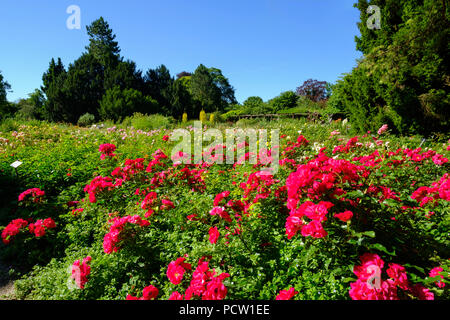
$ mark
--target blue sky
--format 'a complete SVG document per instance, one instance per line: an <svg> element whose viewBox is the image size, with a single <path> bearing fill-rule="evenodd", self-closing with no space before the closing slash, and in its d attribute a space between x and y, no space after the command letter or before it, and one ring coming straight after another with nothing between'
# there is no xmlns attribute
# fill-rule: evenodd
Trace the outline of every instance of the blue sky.
<svg viewBox="0 0 450 320"><path fill-rule="evenodd" d="M86 26L102 15L107 20L116 35L124 57L135 61L140 69L144 71L164 63L174 75L182 71L193 71L201 62L208 67L218 67L234 86L237 100L242 103L247 97L257 95L267 100L286 90L293 90L309 78L335 82L341 74L350 71L361 54L355 50L354 36L359 34L356 24L359 20L359 11L353 7L354 0L138 0L119 1L111 0L38 0L0 0L0 70L14 91L7 94L10 101L25 97L41 85L42 77L52 57L60 57L66 66L80 56L88 42ZM81 30L70 30L65 26L69 15L65 12L69 5L78 5L81 10Z"/></svg>

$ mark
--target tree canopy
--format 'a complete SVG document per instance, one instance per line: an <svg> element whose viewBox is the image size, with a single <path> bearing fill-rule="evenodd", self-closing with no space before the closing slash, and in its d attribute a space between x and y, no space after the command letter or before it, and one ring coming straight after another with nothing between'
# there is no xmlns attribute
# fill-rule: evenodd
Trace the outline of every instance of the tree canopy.
<svg viewBox="0 0 450 320"><path fill-rule="evenodd" d="M208 68L202 64L200 64L191 77L190 87L193 99L197 101L205 112L209 112L222 111L229 105L237 102L234 95L234 88L229 83L228 79L223 75L221 70L216 68Z"/></svg>
<svg viewBox="0 0 450 320"><path fill-rule="evenodd" d="M14 112L14 109L12 105L8 102L7 97L7 91L11 89L11 87L9 83L5 80L3 76L0 71L0 119L2 119L7 116Z"/></svg>
<svg viewBox="0 0 450 320"><path fill-rule="evenodd" d="M88 113L98 119L109 119L118 120L132 112L155 113L181 118L183 113L188 113L190 117L197 117L199 112L203 109L208 112L222 110L232 103L237 103L234 94L234 89L219 68L207 68L200 64L194 73L183 71L177 74L176 79L172 77L168 68L163 64L153 69L149 69L144 73L138 69L135 62L120 56L121 51L115 35L107 22L101 17L94 21L86 28L89 39L89 44L79 58L65 68L60 58L56 60L52 58L47 71L43 74L41 90L45 98L41 110L42 117L51 121L64 121L76 123L82 115Z"/></svg>
<svg viewBox="0 0 450 320"><path fill-rule="evenodd" d="M405 134L415 133L430 134L434 132L450 130L450 113L448 109L450 97L448 34L450 30L449 19L450 10L445 0L408 0L404 1L386 0L369 1L360 0L355 5L360 11L361 21L358 25L362 36L356 37L356 46L364 55L352 72L344 76L336 85L330 103L348 114L358 131L374 130L385 122L395 131ZM368 18L367 9L369 5L377 5L381 10L381 29L370 29L365 25Z"/></svg>

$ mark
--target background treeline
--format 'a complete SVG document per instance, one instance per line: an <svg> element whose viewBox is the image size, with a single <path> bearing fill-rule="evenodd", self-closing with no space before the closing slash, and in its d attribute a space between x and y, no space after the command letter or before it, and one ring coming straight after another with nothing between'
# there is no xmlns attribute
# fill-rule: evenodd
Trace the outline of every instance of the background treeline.
<svg viewBox="0 0 450 320"><path fill-rule="evenodd" d="M448 0L360 0L355 5L360 11L360 22L358 26L362 36L356 38L356 46L364 55L353 70L338 81L334 88L334 93L329 102L333 106L346 112L350 118L352 125L360 132L377 129L384 123L397 132L403 134L417 133L428 134L439 131L449 133L450 129L449 88L450 84L449 67L449 12L450 8ZM369 29L365 24L370 15L366 12L369 5L377 5L381 10L381 29Z"/></svg>
<svg viewBox="0 0 450 320"><path fill-rule="evenodd" d="M287 91L267 101L257 96L248 97L241 105L236 101L233 88L220 69L199 65L193 73L184 71L173 77L163 64L144 73L136 67L135 63L120 56L120 49L108 24L102 17L87 27L90 42L83 54L66 68L59 59L52 59L48 69L44 74L42 86L25 99L13 104L6 102L6 92L10 87L0 74L0 117L4 118L15 114L22 117L85 124L108 119L118 122L137 112L143 114L159 114L180 120L185 112L190 119L198 119L200 111L217 114L216 119L227 120L230 116L242 114L291 113L312 111L322 113L343 113L350 119L353 130L359 132L373 131L386 123L394 133L428 135L450 131L449 87L449 0L360 0L354 5L360 10L359 37L355 37L356 48L364 54L351 72L343 75L333 86L327 82L310 79L306 81L294 91ZM381 29L369 29L366 23L372 13L367 13L368 5L377 5L381 10Z"/></svg>
<svg viewBox="0 0 450 320"><path fill-rule="evenodd" d="M184 113L191 119L198 119L201 111L218 114L216 119L226 119L231 115L246 113L273 113L281 111L295 112L305 111L315 107L314 103L326 101L331 93L331 87L327 82L309 79L295 92L289 90L266 102L259 97L249 97L243 104L239 104L235 98L234 89L220 69L199 65L194 72L183 71L173 77L167 67L162 65L145 73L137 69L135 62L125 59L120 54L120 48L115 39L116 37L106 21L101 17L86 27L90 42L83 54L66 68L60 59L51 59L48 70L43 74L41 88L30 94L29 98L19 100L14 106L10 105L9 114L16 112L18 117L44 120L55 122L66 122L86 125L101 120L111 120L119 122L136 113L143 114L159 114L181 120ZM319 107L324 108L323 102Z"/></svg>
<svg viewBox="0 0 450 320"><path fill-rule="evenodd" d="M222 111L230 104L237 103L234 94L234 89L219 69L199 65L193 73L181 72L175 79L165 66L161 65L155 69L149 69L145 74L137 68L135 62L126 59L120 55L120 48L110 27L102 17L87 27L89 38L89 44L81 56L66 68L60 59L51 59L48 70L42 75L43 85L26 99L20 100L15 109L23 116L57 122L77 123L80 119L112 120L119 121L136 112L144 114L160 114L180 118L185 111L191 117L197 116L202 109L208 112Z"/></svg>

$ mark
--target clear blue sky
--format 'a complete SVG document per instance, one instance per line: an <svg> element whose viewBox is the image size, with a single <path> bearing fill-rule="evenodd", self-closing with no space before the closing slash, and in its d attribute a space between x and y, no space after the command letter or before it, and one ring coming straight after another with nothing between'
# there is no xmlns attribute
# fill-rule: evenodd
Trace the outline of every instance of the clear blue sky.
<svg viewBox="0 0 450 320"><path fill-rule="evenodd" d="M101 16L107 20L116 35L124 57L133 60L143 72L164 63L174 75L182 71L193 71L201 62L208 67L219 67L235 88L237 101L242 102L249 96L257 95L267 100L286 90L293 90L309 78L335 82L341 74L350 71L361 54L355 50L354 36L359 34L356 24L359 20L359 11L353 7L354 0L130 0L126 1L86 0L0 0L0 70L5 78L11 85L13 92L7 93L10 101L25 97L41 85L42 77L52 57L60 57L66 66L80 56L88 42L85 26ZM69 30L66 26L67 15L66 10L69 5L78 5L81 10L81 30Z"/></svg>

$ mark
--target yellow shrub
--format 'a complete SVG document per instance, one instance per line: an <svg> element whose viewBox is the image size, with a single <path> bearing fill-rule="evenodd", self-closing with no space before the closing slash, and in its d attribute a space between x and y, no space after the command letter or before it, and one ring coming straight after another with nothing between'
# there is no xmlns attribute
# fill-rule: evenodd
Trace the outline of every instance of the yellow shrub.
<svg viewBox="0 0 450 320"><path fill-rule="evenodd" d="M206 114L204 110L203 109L200 113L199 119L202 123L206 121Z"/></svg>

